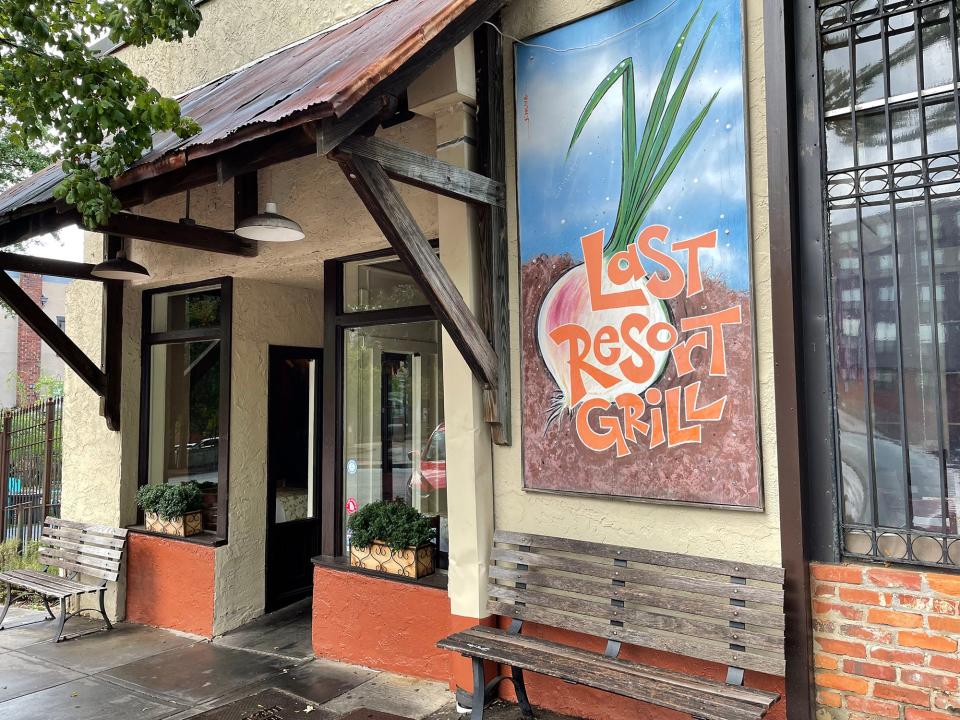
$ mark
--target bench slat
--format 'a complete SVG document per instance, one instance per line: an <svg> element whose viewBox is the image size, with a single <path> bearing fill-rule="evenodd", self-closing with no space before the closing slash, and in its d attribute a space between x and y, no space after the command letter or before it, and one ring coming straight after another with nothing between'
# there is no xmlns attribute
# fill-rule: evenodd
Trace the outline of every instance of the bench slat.
<svg viewBox="0 0 960 720"><path fill-rule="evenodd" d="M41 546L81 552L84 554L111 560L119 561L122 555L122 551L118 549L106 548L88 543L83 543L58 537L46 536L42 536L41 542Z"/></svg>
<svg viewBox="0 0 960 720"><path fill-rule="evenodd" d="M63 528L83 531L85 534L123 540L127 537L128 533L127 529L113 527L104 525L90 524L62 519L60 518L47 517L44 522L45 526Z"/></svg>
<svg viewBox="0 0 960 720"><path fill-rule="evenodd" d="M94 568L108 572L118 572L120 565L119 561L103 559L80 552L53 547L42 546L38 549L40 557L48 564L59 566L60 560L71 562L82 567Z"/></svg>
<svg viewBox="0 0 960 720"><path fill-rule="evenodd" d="M603 663L601 655L588 662L561 646L551 647L547 641L537 648L524 648L499 639L492 635L475 636L465 632L440 641L439 646L471 656L477 656L633 698L694 715L709 720L743 720L762 717L765 709L761 702L747 702L740 699L717 697L713 681L705 681L702 693L693 692L694 680L688 676L684 688L679 688L661 680L625 672L615 663Z"/></svg>
<svg viewBox="0 0 960 720"><path fill-rule="evenodd" d="M631 582L658 588L668 588L696 594L743 600L783 606L783 588L771 588L720 582L707 579L650 570L604 564L577 559L499 548L494 548L491 554L492 560L526 565L532 568L545 568Z"/></svg>
<svg viewBox="0 0 960 720"><path fill-rule="evenodd" d="M782 568L673 553L610 545L600 543L526 533L519 533L497 530L494 535L494 542L576 553L586 555L619 559L647 564L721 575L743 577L749 579L782 584L784 577L784 572Z"/></svg>
<svg viewBox="0 0 960 720"><path fill-rule="evenodd" d="M89 535L79 530L70 528L54 527L44 527L41 534L41 538L60 538L74 542L81 542L90 546L120 550L124 547L125 539L120 539L107 537L100 535Z"/></svg>
<svg viewBox="0 0 960 720"><path fill-rule="evenodd" d="M757 649L783 652L784 636L777 636L739 629L706 620L699 620L688 617L655 613L639 609L618 607L609 603L603 604L570 596L513 588L503 585L490 585L489 590L490 597L535 605L562 611L624 622L632 627L635 623L646 629L690 636L719 641L725 644L735 643Z"/></svg>
<svg viewBox="0 0 960 720"><path fill-rule="evenodd" d="M571 615L534 606L519 606L490 599L487 609L496 614L616 640L686 656L770 674L784 675L785 662L782 655L762 655L746 651L732 650L719 643L677 635L660 634L641 628L618 627L580 615Z"/></svg>
<svg viewBox="0 0 960 720"><path fill-rule="evenodd" d="M83 565L60 558L55 558L45 562L51 565L65 570L78 572L87 575L100 578L114 583L117 580L119 573L105 570L87 565Z"/></svg>
<svg viewBox="0 0 960 720"><path fill-rule="evenodd" d="M753 704L769 706L779 698L779 693L731 685L695 675L690 675L662 668L644 665L627 660L607 657L591 651L557 643L534 636L518 634L510 634L498 628L477 626L462 633L473 636L482 641L488 636L493 636L509 644L528 648L554 652L562 656L570 656L598 663L604 666L613 665L624 672L658 680L683 689L695 689L699 692L716 695L724 699L732 699Z"/></svg>
<svg viewBox="0 0 960 720"><path fill-rule="evenodd" d="M517 569L494 565L489 568L489 576L493 579L524 583L528 585L595 596L610 600L619 600L728 621L733 621L782 631L785 626L784 616L780 608L767 610L765 606L743 607L722 603L721 599L710 597L694 597L639 589L631 586L619 587L592 576L580 577Z"/></svg>
<svg viewBox="0 0 960 720"><path fill-rule="evenodd" d="M28 571L22 570L0 573L0 581L7 582L15 586L37 592L54 597L62 597L94 591L99 589L98 587L76 582L63 578L59 578L35 571Z"/></svg>

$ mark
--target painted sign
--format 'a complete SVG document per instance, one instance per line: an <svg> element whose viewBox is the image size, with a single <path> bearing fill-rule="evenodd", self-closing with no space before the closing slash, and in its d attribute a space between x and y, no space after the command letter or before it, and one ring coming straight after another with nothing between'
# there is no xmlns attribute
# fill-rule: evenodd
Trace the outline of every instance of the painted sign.
<svg viewBox="0 0 960 720"><path fill-rule="evenodd" d="M659 10L635 0L515 45L522 313L524 485L529 489L754 508L762 506L757 440L744 106L742 13L738 0L676 0Z"/></svg>

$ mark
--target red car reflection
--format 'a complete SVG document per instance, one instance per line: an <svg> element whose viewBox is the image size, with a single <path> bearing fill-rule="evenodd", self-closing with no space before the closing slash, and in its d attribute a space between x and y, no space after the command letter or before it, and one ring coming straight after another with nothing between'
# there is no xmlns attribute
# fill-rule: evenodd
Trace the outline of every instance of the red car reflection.
<svg viewBox="0 0 960 720"><path fill-rule="evenodd" d="M430 436L422 452L418 469L414 471L411 481L411 487L418 489L421 493L426 494L446 488L445 435L445 425L441 422Z"/></svg>

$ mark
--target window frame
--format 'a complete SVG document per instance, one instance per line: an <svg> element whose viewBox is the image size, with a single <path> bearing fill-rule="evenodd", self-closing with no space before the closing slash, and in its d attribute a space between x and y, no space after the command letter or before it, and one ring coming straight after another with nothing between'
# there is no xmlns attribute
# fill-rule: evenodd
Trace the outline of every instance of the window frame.
<svg viewBox="0 0 960 720"><path fill-rule="evenodd" d="M826 153L826 117L824 92L821 83L823 68L820 14L825 4L817 3L795 8L794 56L798 69L811 60L817 64L815 73L795 71L793 119L797 133L796 166L799 293L801 312L797 322L803 338L797 350L802 365L798 374L802 421L803 473L806 540L810 559L826 562L853 561L932 569L947 572L960 570L960 565L944 561L919 560L910 549L913 539L926 536L941 538L948 550L960 535L914 528L889 529L880 522L863 526L845 521L835 378L836 350L834 332L836 298L832 292L827 179L847 169L828 168ZM902 536L908 545L903 558L883 556L877 545L877 538L889 531ZM844 530L864 529L875 537L869 554L849 551L845 548ZM924 1L917 5L895 9L891 13L921 12L936 3ZM862 172L864 167L902 162L904 158L870 163L853 163L854 172ZM851 25L849 32L876 21L878 17L863 18L860 25ZM931 213L929 189L924 184L925 194L919 197ZM926 95L920 91L924 106L938 98L939 94ZM889 115L892 102L888 100L875 102ZM960 89L951 89L948 94L956 104ZM940 394L937 412L941 416L943 398ZM926 157L942 153L927 153L924 145L921 154ZM902 353L902 339L898 331L898 350ZM884 79L889 73L890 65L884 64ZM958 50L951 53L956 62ZM921 48L919 36L914 42ZM851 79L857 68L851 67Z"/></svg>
<svg viewBox="0 0 960 720"><path fill-rule="evenodd" d="M342 423L344 370L343 365L344 331L349 328L394 323L407 323L439 320L430 305L350 312L344 311L344 268L350 262L397 256L392 247L384 249L326 260L323 268L324 296L323 414L322 427L333 430L323 433L321 453L321 553L326 556L344 557L344 525L343 428ZM439 247L438 241L434 239L430 244L435 248Z"/></svg>
<svg viewBox="0 0 960 720"><path fill-rule="evenodd" d="M138 464L138 488L148 484L148 466L151 366L151 351L152 346L193 341L220 340L220 381L217 510L217 527L212 533L217 544L224 544L228 541L229 505L230 415L232 394L231 371L233 303L233 279L227 275L194 282L158 287L143 291L141 317L141 367ZM219 325L216 329L204 328L158 332L152 332L152 300L157 295L201 288L219 285L221 294ZM137 523L143 524L144 518L142 509L138 508Z"/></svg>

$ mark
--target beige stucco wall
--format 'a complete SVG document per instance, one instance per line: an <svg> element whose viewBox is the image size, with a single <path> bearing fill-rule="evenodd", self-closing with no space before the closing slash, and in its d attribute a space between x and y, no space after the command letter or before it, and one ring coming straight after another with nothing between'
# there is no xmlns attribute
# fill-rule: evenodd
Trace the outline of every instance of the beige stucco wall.
<svg viewBox="0 0 960 720"><path fill-rule="evenodd" d="M265 54L350 18L381 4L383 0L267 0L214 0L201 5L202 24L194 37L184 39L182 43L156 43L143 48L128 46L119 49L116 54L136 72L147 78L162 94L175 95L214 79Z"/></svg>
<svg viewBox="0 0 960 720"><path fill-rule="evenodd" d="M714 556L768 564L780 564L779 516L774 401L765 129L762 16L762 0L746 0L749 146L752 199L752 218L761 440L766 511L759 513L704 509L585 497L525 492L521 488L519 310L515 145L507 141L508 228L511 289L512 409L516 440L510 448L494 448L495 520L497 529L520 530L661 550ZM511 3L503 13L503 31L520 39L595 12L615 3L604 0L526 0ZM507 135L510 139L514 133L513 56L509 42L504 50Z"/></svg>
<svg viewBox="0 0 960 720"><path fill-rule="evenodd" d="M266 524L267 414L267 393L269 345L322 346L323 330L323 298L319 291L241 278L234 281L233 306L234 315L231 378L232 386L230 459L229 542L216 551L214 634L219 635L262 613L264 606L264 568Z"/></svg>

